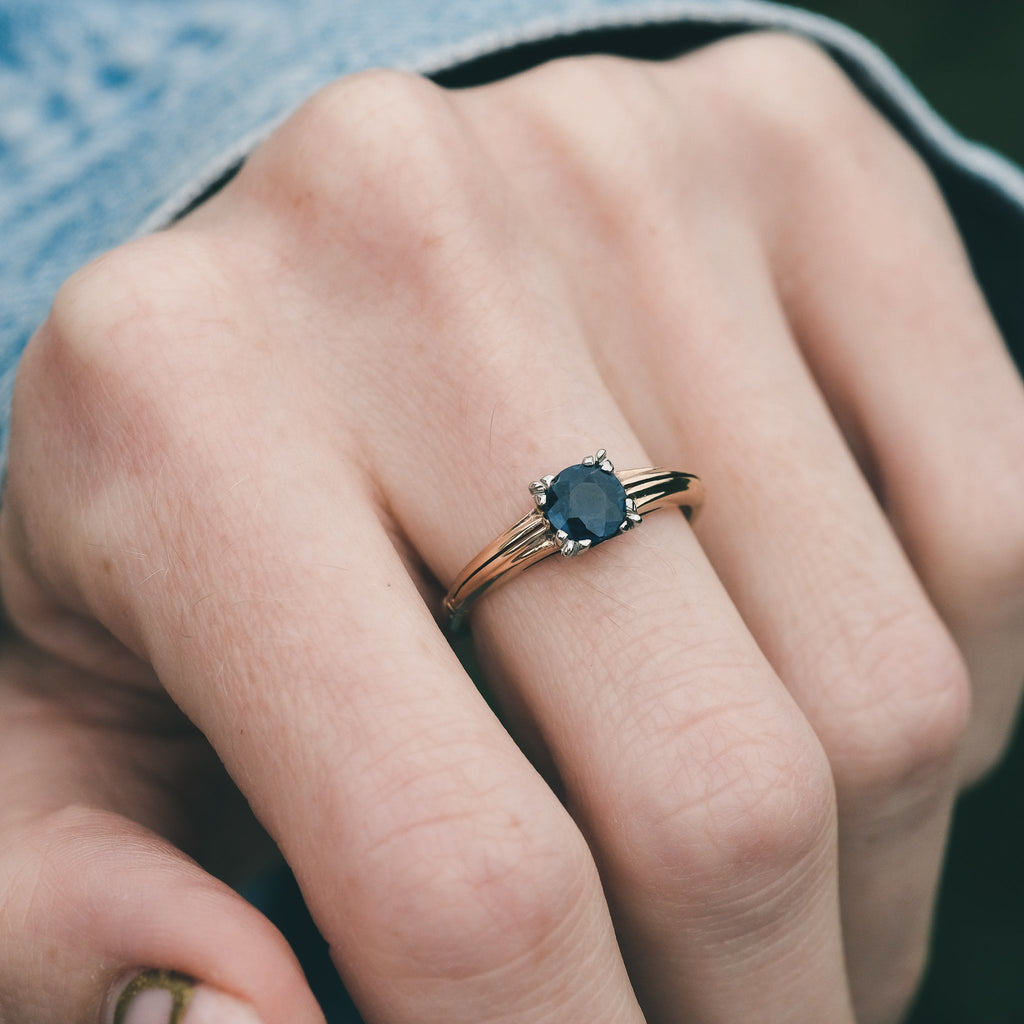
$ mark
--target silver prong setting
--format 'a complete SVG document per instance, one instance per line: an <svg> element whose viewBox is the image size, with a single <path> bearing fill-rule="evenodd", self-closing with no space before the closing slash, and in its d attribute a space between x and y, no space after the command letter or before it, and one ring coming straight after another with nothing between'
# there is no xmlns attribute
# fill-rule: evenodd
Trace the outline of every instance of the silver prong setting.
<svg viewBox="0 0 1024 1024"><path fill-rule="evenodd" d="M591 548L592 542L588 539L577 541L566 537L559 548L562 555L569 558L576 557Z"/></svg>
<svg viewBox="0 0 1024 1024"><path fill-rule="evenodd" d="M582 465L589 467L597 466L603 471L609 473L614 473L614 467L611 461L607 457L607 450L603 448L597 451L595 455L588 455L582 461Z"/></svg>
<svg viewBox="0 0 1024 1024"><path fill-rule="evenodd" d="M529 490L534 499L536 506L542 509L547 505L547 493L550 483L545 481L545 479L539 479L530 483Z"/></svg>
<svg viewBox="0 0 1024 1024"><path fill-rule="evenodd" d="M626 497L626 517L620 525L619 531L624 533L634 528L642 522L642 517L638 511L634 499Z"/></svg>

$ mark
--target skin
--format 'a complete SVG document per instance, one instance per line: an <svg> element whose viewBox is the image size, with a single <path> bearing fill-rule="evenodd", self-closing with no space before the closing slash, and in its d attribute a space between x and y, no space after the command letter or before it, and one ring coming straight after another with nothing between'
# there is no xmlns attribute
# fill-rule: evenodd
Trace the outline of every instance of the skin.
<svg viewBox="0 0 1024 1024"><path fill-rule="evenodd" d="M0 581L10 626L0 664L0 1016L14 1024L99 1020L124 972L154 965L195 976L251 1004L266 1024L322 1021L290 951L270 924L214 876L242 870L263 846L256 820L280 846L368 1022L897 1022L920 981L953 797L1001 756L1024 673L1024 392L977 288L949 216L924 167L819 51L791 38L749 35L658 66L600 57L560 61L491 86L452 94L392 71L353 76L316 95L252 156L236 181L173 229L110 253L71 279L26 354L17 387L9 477L0 524ZM435 618L444 587L479 548L530 507L526 484L601 447L623 468L660 464L701 474L710 499L696 530L669 512L572 563L551 558L473 609L474 638L504 726L467 678Z"/></svg>

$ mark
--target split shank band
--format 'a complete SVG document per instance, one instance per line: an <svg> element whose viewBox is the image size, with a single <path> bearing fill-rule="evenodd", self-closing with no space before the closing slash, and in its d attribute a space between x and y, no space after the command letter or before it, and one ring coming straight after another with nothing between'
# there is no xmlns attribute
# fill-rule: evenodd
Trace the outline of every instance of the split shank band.
<svg viewBox="0 0 1024 1024"><path fill-rule="evenodd" d="M703 503L704 488L699 478L691 474L658 468L634 469L616 474L603 449L579 464L530 484L536 507L482 550L458 575L444 599L443 610L452 631L460 627L472 605L489 590L556 552L571 557L582 553L590 547L639 524L645 514L667 507L678 507L691 522Z"/></svg>

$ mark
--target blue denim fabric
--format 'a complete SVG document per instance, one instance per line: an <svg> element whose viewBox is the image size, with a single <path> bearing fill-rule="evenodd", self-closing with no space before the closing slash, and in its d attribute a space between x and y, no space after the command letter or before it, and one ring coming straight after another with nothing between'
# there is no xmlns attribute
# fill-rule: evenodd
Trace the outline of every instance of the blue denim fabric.
<svg viewBox="0 0 1024 1024"><path fill-rule="evenodd" d="M1020 221L1024 203L1024 177L989 151L965 144L934 116L893 67L868 43L827 19L773 4L730 0L377 0L0 0L0 473L6 451L11 387L18 355L44 316L61 281L92 257L135 234L162 225L203 190L317 87L341 74L379 64L432 72L523 40L562 39L604 25L659 25L678 34L680 50L688 45L685 28L711 22L723 32L760 25L789 28L819 39L834 51L871 96L947 174L949 201L993 203ZM969 181L972 199L958 200L957 182Z"/></svg>

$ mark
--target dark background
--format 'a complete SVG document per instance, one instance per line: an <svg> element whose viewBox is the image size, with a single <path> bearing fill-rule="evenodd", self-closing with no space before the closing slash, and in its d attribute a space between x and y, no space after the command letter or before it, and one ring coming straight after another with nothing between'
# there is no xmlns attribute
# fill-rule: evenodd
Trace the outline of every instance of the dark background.
<svg viewBox="0 0 1024 1024"><path fill-rule="evenodd" d="M1024 739L1019 735L1007 763L992 777L962 799L958 808L939 911L935 948L928 978L911 1020L912 1024L1024 1024ZM800 5L835 18L863 32L890 55L943 117L966 136L982 141L1024 164L1024 4L1016 0L851 0L810 0Z"/></svg>
<svg viewBox="0 0 1024 1024"><path fill-rule="evenodd" d="M900 67L942 116L963 134L992 146L1024 165L1024 3L1015 0L817 0L806 0L795 5L832 17L860 31L880 46Z"/></svg>

